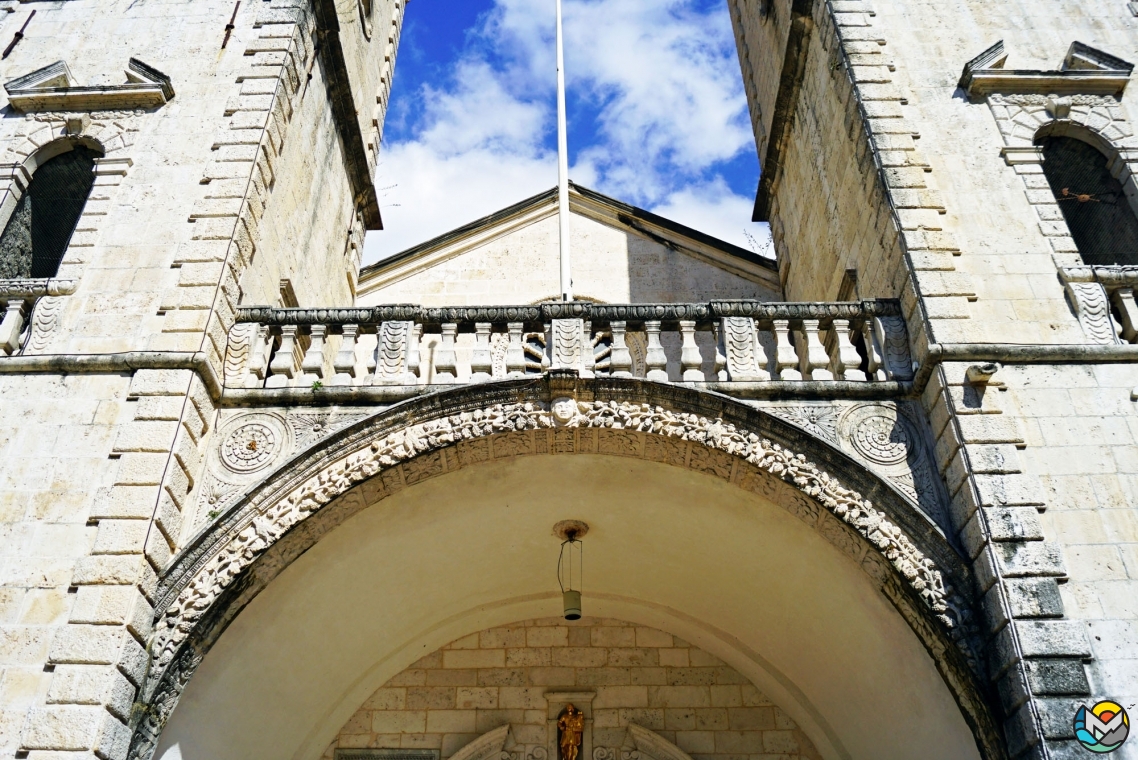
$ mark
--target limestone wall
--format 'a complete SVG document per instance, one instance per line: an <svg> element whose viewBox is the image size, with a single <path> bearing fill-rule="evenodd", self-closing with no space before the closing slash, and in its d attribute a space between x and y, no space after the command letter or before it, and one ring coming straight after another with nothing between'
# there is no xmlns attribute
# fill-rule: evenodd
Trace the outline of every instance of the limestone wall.
<svg viewBox="0 0 1138 760"><path fill-rule="evenodd" d="M592 758L591 749L624 747L629 723L653 730L698 760L820 758L809 740L783 711L725 663L668 633L615 620L587 618L572 623L554 618L534 620L469 635L419 660L375 692L346 724L324 756L330 760L336 748L389 747L438 749L443 760L488 731L509 723L513 743L506 748L526 756L535 747L553 748L554 734L548 724L564 708L564 701L550 693L572 692L573 704L584 712L588 721L582 758Z"/></svg>
<svg viewBox="0 0 1138 760"><path fill-rule="evenodd" d="M325 71L318 63L309 3L282 0L241 4L224 50L225 28L235 10L232 0L179 3L78 1L37 5L25 36L2 65L5 81L64 59L79 85L119 85L132 55L171 77L176 95L161 107L23 114L7 107L0 121L5 221L22 165L33 166L38 149L59 140L81 140L104 151L89 200L58 275L74 283L70 290L38 300L22 357L57 356L63 367L75 354L103 354L82 373L0 374L0 501L3 505L0 647L0 754L69 752L77 757L125 758L134 699L148 666L144 647L150 633L157 576L193 525L182 516L196 494L216 412L206 375L187 368L196 351L218 372L235 307L249 300L279 304L281 279L307 304L351 303L363 231L348 186L343 145L331 115ZM390 81L394 56L388 48L401 3L376 1L373 15L382 43L370 44L347 7L342 32L366 90L358 102L372 102ZM4 2L0 30L7 40L28 19L31 7ZM138 369L121 354L132 351L183 369ZM369 108L360 119L375 132L381 116Z"/></svg>
<svg viewBox="0 0 1138 760"><path fill-rule="evenodd" d="M937 441L937 457L952 498L953 529L972 561L983 598L985 647L1011 756L1076 752L1070 718L1081 701L1107 697L1126 701L1135 692L1133 578L1133 463L1135 414L1133 365L1098 365L1075 356L1048 363L1030 345L1108 343L1080 326L1057 273L1081 261L1037 159L1030 159L1034 137L1045 127L1083 135L1104 147L1121 181L1133 183L1135 91L1131 83L1122 97L1074 92L1070 100L1039 93L971 97L957 85L965 64L1002 38L1009 54L1005 70L1058 70L1074 40L1127 60L1138 61L1133 4L955 0L944 2L834 0L813 4L808 49L784 152L760 151L773 186L772 225L787 297L831 297L844 267L857 267L861 294L902 296L917 354L926 342L967 344L977 358L1003 356L991 343L1025 346L990 382L970 371L970 363L947 363L934 370L923 397ZM765 72L748 66L758 40L771 38L784 4L735 3L733 14L748 91L764 114L775 106ZM779 65L783 95L794 72L789 56ZM759 124L755 133L760 144L773 129Z"/></svg>
<svg viewBox="0 0 1138 760"><path fill-rule="evenodd" d="M958 322L952 340L1029 343L1081 343L1084 339L1056 276L1056 265L1080 262L1060 210L1054 203L1037 204L1052 193L1037 168L1010 166L1000 152L1008 144L1000 129L1013 129L1028 142L1035 131L1054 119L1038 107L1032 115L969 100L957 86L965 63L1001 39L1009 56L1004 69L1059 70L1072 42L1079 41L1126 60L1138 63L1138 19L1125 2L1066 2L1062 0L1005 0L995 12L991 3L974 0L914 4L905 0L874 1L872 26L886 43L882 54L896 69L892 77L907 102L904 110L945 205L944 227L951 230L961 250L955 266L971 292L970 320ZM1138 116L1138 91L1132 81L1118 102L1087 117L1090 109L1077 103L1065 121L1088 123L1119 149L1135 148L1134 124ZM998 116L1013 122L1001 126Z"/></svg>

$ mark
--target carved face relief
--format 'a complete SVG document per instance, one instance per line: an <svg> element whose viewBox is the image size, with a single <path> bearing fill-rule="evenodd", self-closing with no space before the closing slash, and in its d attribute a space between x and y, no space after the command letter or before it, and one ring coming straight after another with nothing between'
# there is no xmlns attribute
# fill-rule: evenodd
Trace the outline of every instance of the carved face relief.
<svg viewBox="0 0 1138 760"><path fill-rule="evenodd" d="M551 412L556 422L561 425L567 425L575 419L578 413L577 403L574 399L566 397L562 397L553 400L551 407Z"/></svg>

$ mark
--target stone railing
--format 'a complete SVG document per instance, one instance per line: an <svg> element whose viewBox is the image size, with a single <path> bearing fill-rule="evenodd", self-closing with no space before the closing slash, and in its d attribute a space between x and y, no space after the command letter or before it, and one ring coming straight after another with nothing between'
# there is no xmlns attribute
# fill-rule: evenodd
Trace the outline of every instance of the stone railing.
<svg viewBox="0 0 1138 760"><path fill-rule="evenodd" d="M337 309L241 308L230 334L225 369L227 389L445 385L538 375L550 369L574 369L582 376L637 377L659 382L904 381L913 377L906 327L896 300L837 303L766 303L754 301L716 301L698 304L631 304L553 303L525 306L431 308L403 305Z"/></svg>
<svg viewBox="0 0 1138 760"><path fill-rule="evenodd" d="M1087 339L1094 344L1107 345L1123 343L1138 344L1138 302L1135 291L1138 287L1138 266L1083 266L1060 268L1059 275L1066 288L1069 299L1077 314Z"/></svg>
<svg viewBox="0 0 1138 760"><path fill-rule="evenodd" d="M37 301L46 296L56 296L72 294L75 289L75 282L70 280L44 279L0 279L0 356L10 356L19 353L27 340L29 332L29 318Z"/></svg>

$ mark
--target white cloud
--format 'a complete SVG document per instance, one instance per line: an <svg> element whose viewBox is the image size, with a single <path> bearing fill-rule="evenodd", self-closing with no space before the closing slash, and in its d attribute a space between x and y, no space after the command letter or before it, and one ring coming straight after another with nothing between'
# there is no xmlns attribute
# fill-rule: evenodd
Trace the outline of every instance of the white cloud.
<svg viewBox="0 0 1138 760"><path fill-rule="evenodd" d="M664 202L653 209L654 213L752 251L764 256L774 257L768 225L750 222L753 206L753 200L732 193L720 177L716 180L703 186L691 187L672 193Z"/></svg>
<svg viewBox="0 0 1138 760"><path fill-rule="evenodd" d="M578 106L572 114L575 162L570 174L575 181L745 246L742 228L749 224L751 199L733 194L713 167L753 148L729 20L724 9L704 13L693 7L693 0L566 0L567 73ZM377 178L386 230L369 236L365 260L374 261L549 188L556 183L555 157L547 147L554 127L553 70L553 4L548 0L494 0L494 9L483 18L447 81L410 94L420 100L419 132L412 139L385 145Z"/></svg>
<svg viewBox="0 0 1138 760"><path fill-rule="evenodd" d="M500 77L482 60L461 61L448 88L425 86L415 95L424 101L424 127L415 139L383 147L376 182L380 192L385 231L369 234L364 258L371 262L417 244L553 186L556 182L555 156L542 146L542 137L552 114L544 104L523 100L508 91Z"/></svg>

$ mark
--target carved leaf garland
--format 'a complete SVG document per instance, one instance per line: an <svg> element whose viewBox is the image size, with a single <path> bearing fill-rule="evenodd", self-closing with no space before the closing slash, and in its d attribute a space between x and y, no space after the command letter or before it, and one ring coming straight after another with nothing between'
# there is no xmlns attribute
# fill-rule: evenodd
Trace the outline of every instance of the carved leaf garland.
<svg viewBox="0 0 1138 760"><path fill-rule="evenodd" d="M391 434L335 462L256 516L214 557L201 568L156 625L152 649L157 673L163 670L174 660L182 643L228 585L289 529L356 485L417 456L464 441L504 433L554 427L554 420L547 408L534 402L499 405L417 424ZM724 421L643 404L624 402L583 403L571 426L630 431L687 441L739 458L797 487L867 539L892 565L950 630L957 624L950 610L943 577L933 561L924 555L903 532L868 501L800 455Z"/></svg>

